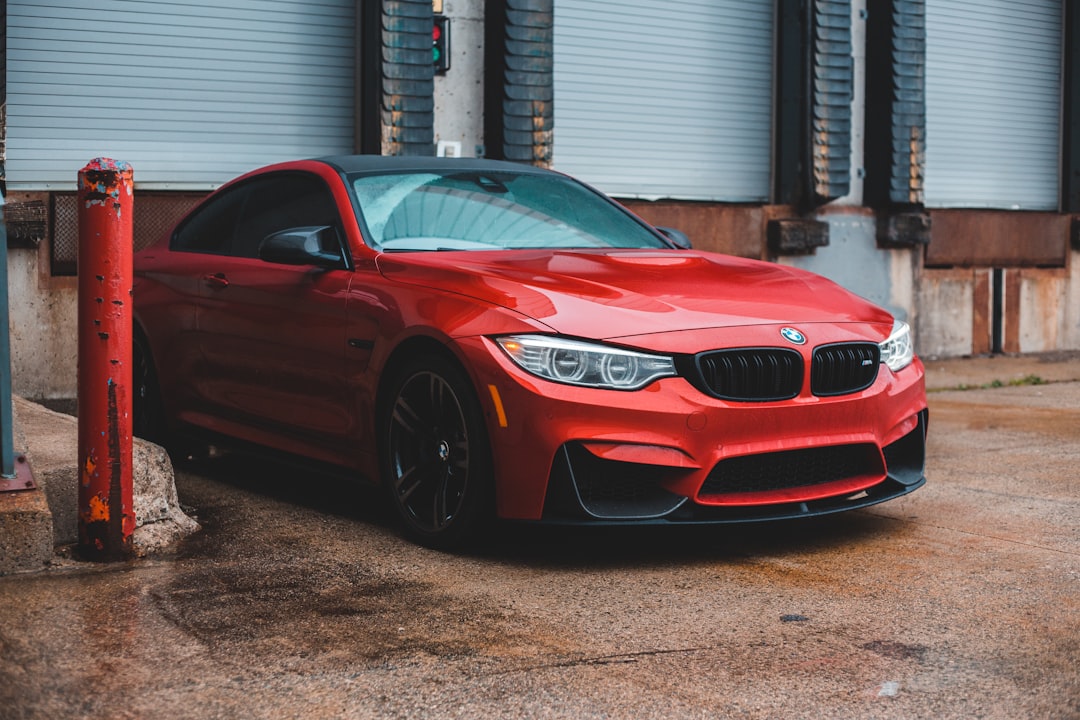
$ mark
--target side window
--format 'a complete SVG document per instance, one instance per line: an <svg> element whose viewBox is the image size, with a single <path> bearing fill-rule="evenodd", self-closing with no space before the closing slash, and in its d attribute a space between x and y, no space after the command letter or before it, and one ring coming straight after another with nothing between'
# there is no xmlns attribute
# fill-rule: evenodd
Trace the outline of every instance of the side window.
<svg viewBox="0 0 1080 720"><path fill-rule="evenodd" d="M298 173L285 173L267 178L253 184L250 195L244 207L232 254L241 257L258 257L258 249L261 242L266 236L279 231L297 227L328 226L338 229L340 225L336 206L329 189L321 179L313 175ZM341 247L323 249L339 252Z"/></svg>
<svg viewBox="0 0 1080 720"><path fill-rule="evenodd" d="M196 211L175 233L170 244L171 250L217 254L228 254L232 245L233 237L244 201L247 196L250 185L243 185L231 189L217 196Z"/></svg>

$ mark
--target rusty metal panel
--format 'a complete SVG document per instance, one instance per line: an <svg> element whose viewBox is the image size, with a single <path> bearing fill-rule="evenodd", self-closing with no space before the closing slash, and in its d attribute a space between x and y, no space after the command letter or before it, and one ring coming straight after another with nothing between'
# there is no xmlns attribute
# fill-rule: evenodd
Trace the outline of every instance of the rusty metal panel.
<svg viewBox="0 0 1080 720"><path fill-rule="evenodd" d="M1019 353L1021 349L1020 339L1021 325L1021 309L1020 304L1021 282L1021 273L1017 271L1005 271L1004 276L1004 334L1002 351L1006 353Z"/></svg>
<svg viewBox="0 0 1080 720"><path fill-rule="evenodd" d="M621 200L622 204L643 219L654 225L677 228L687 234L696 249L711 251L757 259L764 257L766 224L770 217L769 208L761 206L662 201L652 202L636 200Z"/></svg>
<svg viewBox="0 0 1080 720"><path fill-rule="evenodd" d="M13 197L9 197L3 209L3 213L7 234L7 246L12 247L33 248L37 247L46 234L48 211L47 198L43 199L36 194L20 193Z"/></svg>
<svg viewBox="0 0 1080 720"><path fill-rule="evenodd" d="M925 265L933 267L953 266L1012 267L1063 267L1067 258L1071 216L1057 213L1022 212L975 210L931 210L931 240L926 250Z"/></svg>
<svg viewBox="0 0 1080 720"><path fill-rule="evenodd" d="M983 355L991 352L991 324L992 320L991 305L991 271L983 269L974 271L972 322L972 347L971 351L973 355Z"/></svg>

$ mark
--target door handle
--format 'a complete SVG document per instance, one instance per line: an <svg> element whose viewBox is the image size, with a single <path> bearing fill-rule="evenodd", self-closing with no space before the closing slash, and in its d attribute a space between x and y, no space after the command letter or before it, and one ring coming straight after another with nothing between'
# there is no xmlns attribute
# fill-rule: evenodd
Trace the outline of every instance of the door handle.
<svg viewBox="0 0 1080 720"><path fill-rule="evenodd" d="M206 285L215 289L222 289L228 287L229 282L225 274L220 272L218 273L205 275L203 279Z"/></svg>

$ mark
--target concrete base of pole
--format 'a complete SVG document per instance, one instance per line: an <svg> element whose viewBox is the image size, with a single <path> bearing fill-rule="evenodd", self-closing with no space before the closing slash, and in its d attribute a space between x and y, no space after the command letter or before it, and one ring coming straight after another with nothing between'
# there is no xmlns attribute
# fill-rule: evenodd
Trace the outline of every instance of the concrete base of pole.
<svg viewBox="0 0 1080 720"><path fill-rule="evenodd" d="M53 530L52 517L44 491L39 489L0 493L0 575L39 570L48 565L53 555Z"/></svg>
<svg viewBox="0 0 1080 720"><path fill-rule="evenodd" d="M37 481L37 476L31 469L36 485L33 489L21 490L0 493L0 575L39 570L49 564L54 552L53 518L44 490ZM26 438L16 414L13 425L13 444L16 451L23 452L27 447Z"/></svg>
<svg viewBox="0 0 1080 720"><path fill-rule="evenodd" d="M40 569L53 557L54 547L76 543L78 533L77 503L78 487L78 420L15 396L13 403L17 446L26 449L39 490L14 493L0 493L0 574ZM134 552L138 557L168 550L180 539L198 530L200 526L179 508L172 466L165 449L137 438L134 443L132 467L135 512L138 526L132 537Z"/></svg>

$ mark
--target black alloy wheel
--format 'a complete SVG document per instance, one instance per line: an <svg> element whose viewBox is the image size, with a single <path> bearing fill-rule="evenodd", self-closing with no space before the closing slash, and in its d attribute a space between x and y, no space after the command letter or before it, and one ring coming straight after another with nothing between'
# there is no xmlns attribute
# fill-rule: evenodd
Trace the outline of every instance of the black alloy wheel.
<svg viewBox="0 0 1080 720"><path fill-rule="evenodd" d="M465 374L451 362L436 357L410 362L397 377L385 410L383 451L384 483L392 504L411 536L425 545L446 549L459 547L472 537L485 519L492 494L490 453L479 403Z"/></svg>
<svg viewBox="0 0 1080 720"><path fill-rule="evenodd" d="M132 357L132 428L134 436L160 443L164 438L164 420L159 388L153 362L146 339L141 332L137 331L133 334Z"/></svg>

